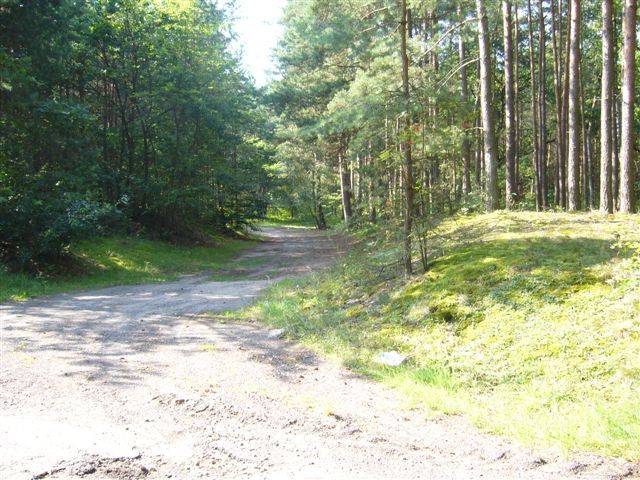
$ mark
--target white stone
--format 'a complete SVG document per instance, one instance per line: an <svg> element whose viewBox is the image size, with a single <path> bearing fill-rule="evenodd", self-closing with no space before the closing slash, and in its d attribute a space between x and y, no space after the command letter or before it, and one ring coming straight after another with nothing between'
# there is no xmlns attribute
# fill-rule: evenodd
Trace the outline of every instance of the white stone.
<svg viewBox="0 0 640 480"><path fill-rule="evenodd" d="M280 339L284 337L285 331L284 329L273 329L268 332L268 338L275 339Z"/></svg>
<svg viewBox="0 0 640 480"><path fill-rule="evenodd" d="M407 357L400 354L396 351L392 351L388 352L382 352L376 356L373 360L374 362L385 365L395 367L402 365L406 360Z"/></svg>

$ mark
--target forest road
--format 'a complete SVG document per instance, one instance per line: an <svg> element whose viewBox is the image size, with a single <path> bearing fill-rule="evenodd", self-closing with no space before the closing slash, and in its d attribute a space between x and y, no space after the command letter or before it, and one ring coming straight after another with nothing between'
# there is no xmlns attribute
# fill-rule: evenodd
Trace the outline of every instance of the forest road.
<svg viewBox="0 0 640 480"><path fill-rule="evenodd" d="M568 460L534 454L498 438L480 433L458 416L426 420L419 411L409 410L396 394L265 330L257 324L227 322L206 313L237 309L251 302L273 279L321 269L334 259L336 245L321 233L302 229L268 228L262 232L271 239L244 254L245 264L260 264L238 281L216 282L205 275L184 277L177 282L112 288L0 305L2 356L0 370L0 479L192 479L196 478L319 479L501 479L618 478L636 475L631 464L586 455Z"/></svg>

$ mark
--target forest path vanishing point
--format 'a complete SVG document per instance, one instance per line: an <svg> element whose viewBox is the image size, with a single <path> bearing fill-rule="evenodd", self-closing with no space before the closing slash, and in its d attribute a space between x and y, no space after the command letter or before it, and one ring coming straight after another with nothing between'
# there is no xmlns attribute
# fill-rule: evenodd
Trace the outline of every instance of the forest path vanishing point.
<svg viewBox="0 0 640 480"><path fill-rule="evenodd" d="M118 287L1 305L2 360L0 374L0 477L4 479L190 479L194 478L345 479L503 479L626 478L636 475L634 467L623 462L584 455L569 460L535 454L506 441L478 432L461 418L444 416L429 421L418 411L408 410L396 394L253 324L224 322L202 313L237 309L251 302L273 280L323 268L335 258L335 244L321 233L302 229L266 228L262 233L271 238L244 255L247 264L260 264L239 281L213 282L207 275L187 276L173 283Z"/></svg>

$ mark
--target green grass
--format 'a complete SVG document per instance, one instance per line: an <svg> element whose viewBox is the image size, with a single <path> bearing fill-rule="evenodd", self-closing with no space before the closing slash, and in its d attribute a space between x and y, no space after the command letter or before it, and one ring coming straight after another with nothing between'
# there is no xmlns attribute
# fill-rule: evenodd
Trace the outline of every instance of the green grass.
<svg viewBox="0 0 640 480"><path fill-rule="evenodd" d="M431 413L463 414L483 429L517 439L528 446L553 447L565 452L579 450L640 460L640 218L636 216L603 216L588 214L523 213L498 213L487 215L461 216L442 222L430 235L431 266L428 272L405 281L399 271L397 246L383 231L361 235L353 251L329 272L302 280L289 280L270 289L259 303L242 314L285 329L288 335L319 351L341 358L347 366L401 390L411 404ZM371 361L378 352L395 349L410 357L408 363L398 368L381 367Z"/></svg>
<svg viewBox="0 0 640 480"><path fill-rule="evenodd" d="M256 227L265 226L281 226L307 228L315 228L316 224L314 218L309 215L296 215L292 216L291 212L286 209L273 207L269 209L267 217L254 223ZM325 215L325 218L328 228L341 223L342 219L328 211Z"/></svg>
<svg viewBox="0 0 640 480"><path fill-rule="evenodd" d="M255 227L277 227L279 226L297 228L315 228L315 224L313 219L300 219L278 218L270 218L272 217L260 220L255 223Z"/></svg>
<svg viewBox="0 0 640 480"><path fill-rule="evenodd" d="M71 252L79 259L82 266L82 273L74 275L40 278L19 274L8 274L0 271L0 302L11 300L22 300L36 296L117 285L159 282L176 279L179 274L226 269L234 264L232 259L244 249L256 244L252 241L219 237L214 246L181 247L166 242L127 237L118 238L98 238L75 243L71 247Z"/></svg>
<svg viewBox="0 0 640 480"><path fill-rule="evenodd" d="M315 223L313 218L309 216L292 215L291 211L281 208L273 207L269 209L266 218L258 220L254 223L256 227L265 226L277 226L300 227L315 227Z"/></svg>

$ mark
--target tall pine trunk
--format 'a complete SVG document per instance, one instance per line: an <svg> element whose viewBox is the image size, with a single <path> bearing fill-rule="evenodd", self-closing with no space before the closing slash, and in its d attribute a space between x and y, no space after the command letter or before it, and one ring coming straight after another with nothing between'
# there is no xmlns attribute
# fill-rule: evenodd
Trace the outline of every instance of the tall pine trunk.
<svg viewBox="0 0 640 480"><path fill-rule="evenodd" d="M462 182L462 191L464 196L467 196L471 190L470 172L471 154L470 144L467 130L466 119L463 128L463 137L461 149L463 167ZM468 101L467 74L465 62L466 62L466 48L464 40L462 26L459 35L459 40L458 49L460 65L460 84L461 96L465 106ZM462 23L463 19L460 3L457 7L458 20Z"/></svg>
<svg viewBox="0 0 640 480"><path fill-rule="evenodd" d="M569 61L568 118L568 154L567 159L568 163L567 202L567 207L568 211L575 211L579 209L579 177L580 143L579 106L579 54L580 32L581 9L580 0L571 0L571 25L569 34L570 38Z"/></svg>
<svg viewBox="0 0 640 480"><path fill-rule="evenodd" d="M339 138L338 153L338 158L340 182L342 204L343 210L343 215L345 223L349 225L352 215L352 206L351 202L352 194L351 178L346 157L346 141L344 137Z"/></svg>
<svg viewBox="0 0 640 480"><path fill-rule="evenodd" d="M558 31L557 26L558 18L555 0L550 0L551 12L552 44L554 71L554 88L555 106L556 128L556 136L555 149L556 153L555 166L554 191L554 200L556 206L562 206L560 182L561 180L560 169L564 162L564 150L562 124L562 91L561 87L562 79L562 37L558 38Z"/></svg>
<svg viewBox="0 0 640 480"><path fill-rule="evenodd" d="M546 36L544 18L543 1L538 0L539 18L539 34L538 49L539 57L538 69L539 79L538 83L539 91L538 99L539 129L539 164L538 168L539 176L539 181L538 185L539 191L538 195L541 199L541 208L545 210L548 206L547 177L547 135L546 112Z"/></svg>
<svg viewBox="0 0 640 480"><path fill-rule="evenodd" d="M412 153L412 142L410 137L411 129L411 114L409 80L409 63L407 51L407 37L409 33L409 13L406 0L401 0L401 12L402 16L401 27L401 48L402 70L403 97L405 104L405 114L404 169L405 199L403 234L403 263L406 276L412 274L412 260L411 241L414 201L414 187Z"/></svg>
<svg viewBox="0 0 640 480"><path fill-rule="evenodd" d="M515 194L517 198L520 194L520 163L521 139L521 108L519 104L520 87L519 80L519 46L520 40L519 31L518 0L514 1L514 46L513 50L514 56L513 60L514 68L514 92L515 114L515 149L514 182Z"/></svg>
<svg viewBox="0 0 640 480"><path fill-rule="evenodd" d="M515 118L515 97L513 73L513 48L511 6L510 0L502 0L503 20L504 63L505 81L505 118L506 140L505 150L506 160L506 201L505 205L507 209L511 208L514 198L516 190L515 181L515 162L516 142L515 129L516 125Z"/></svg>
<svg viewBox="0 0 640 480"><path fill-rule="evenodd" d="M621 118L620 163L620 202L619 211L625 213L632 213L635 209L634 180L635 176L634 167L634 130L633 132L635 67L637 15L637 0L624 0L623 23L622 72L622 84L621 89L622 95Z"/></svg>
<svg viewBox="0 0 640 480"><path fill-rule="evenodd" d="M562 207L567 208L568 204L567 181L568 167L568 140L567 136L568 130L568 116L570 81L570 58L571 38L570 34L571 26L571 5L570 0L568 0L567 13L567 30L565 36L565 40L564 49L565 53L564 57L563 78L562 107L562 113L561 134L563 150L563 156L561 160L560 171L560 192ZM560 9L560 16L562 16L562 9ZM558 22L562 27L562 21ZM561 35L562 38L562 29L560 29Z"/></svg>
<svg viewBox="0 0 640 480"><path fill-rule="evenodd" d="M600 141L600 212L605 213L613 213L612 180L612 136L613 124L612 120L613 108L612 102L613 86L614 55L613 48L613 0L602 0L602 55L603 63L602 67L601 96Z"/></svg>
<svg viewBox="0 0 640 480"><path fill-rule="evenodd" d="M491 78L491 59L488 23L484 0L476 0L479 32L478 34L479 48L480 86L481 114L484 146L486 210L490 212L498 208L497 161L497 153L494 120L492 111Z"/></svg>
<svg viewBox="0 0 640 480"><path fill-rule="evenodd" d="M539 119L536 80L536 67L534 47L533 26L533 21L531 4L531 0L527 0L527 11L529 44L529 60L530 72L531 94L532 126L532 141L533 147L532 164L534 172L534 184L536 204L536 209L541 210L543 205L540 186L540 147L539 124Z"/></svg>

